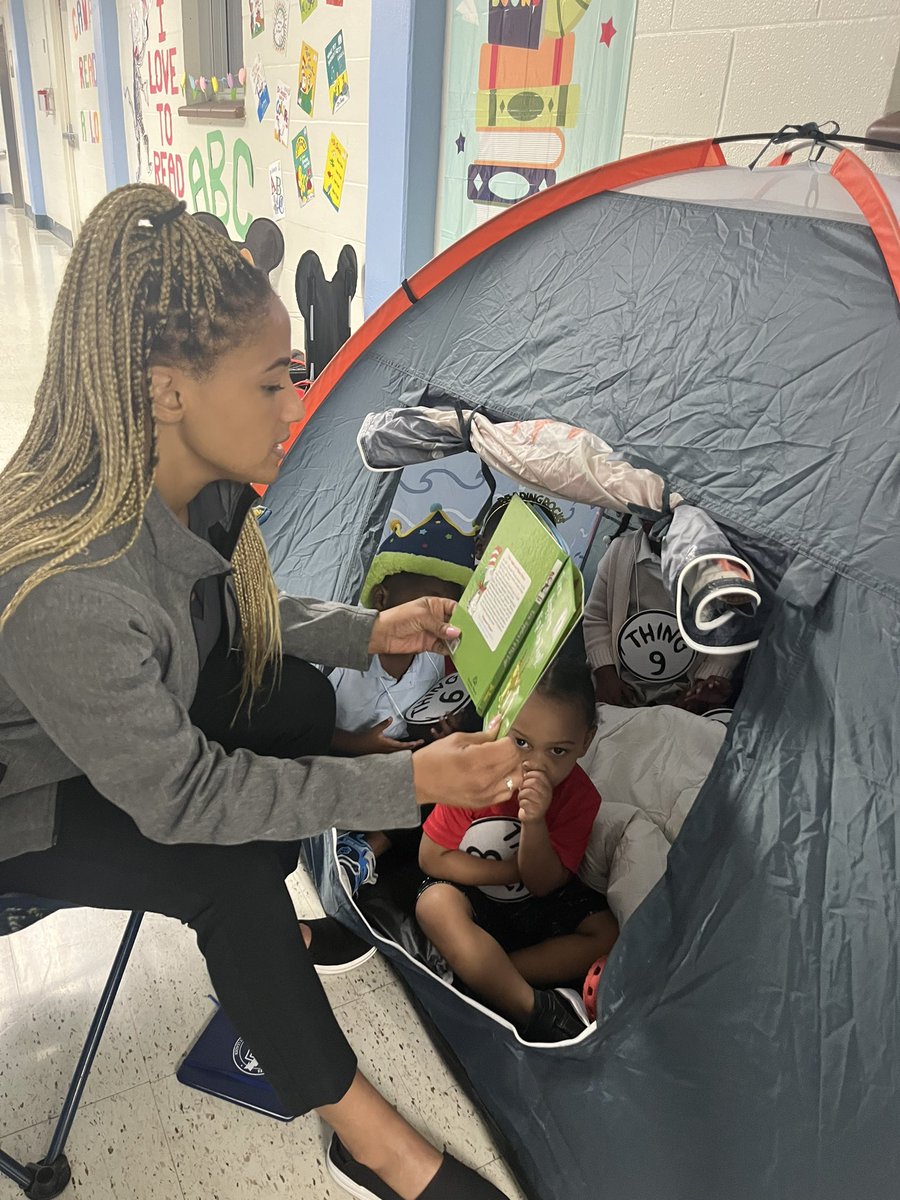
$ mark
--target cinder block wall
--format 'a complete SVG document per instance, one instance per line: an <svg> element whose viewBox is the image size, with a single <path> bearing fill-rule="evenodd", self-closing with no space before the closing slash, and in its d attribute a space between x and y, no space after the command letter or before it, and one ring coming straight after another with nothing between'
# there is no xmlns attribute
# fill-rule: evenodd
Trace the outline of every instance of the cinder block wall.
<svg viewBox="0 0 900 1200"><path fill-rule="evenodd" d="M635 42L622 149L623 155L635 154L671 142L705 136L775 129L788 122L838 120L846 133L862 135L870 123L885 112L898 69L900 46L900 0L638 0ZM871 156L867 159L876 169L900 175L900 154ZM742 147L731 154L732 161L748 161L756 151Z"/></svg>

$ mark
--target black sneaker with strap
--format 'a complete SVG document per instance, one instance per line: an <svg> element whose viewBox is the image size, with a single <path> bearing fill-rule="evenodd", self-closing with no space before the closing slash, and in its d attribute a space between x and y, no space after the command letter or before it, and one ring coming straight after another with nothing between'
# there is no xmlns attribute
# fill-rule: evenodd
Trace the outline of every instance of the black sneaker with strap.
<svg viewBox="0 0 900 1200"><path fill-rule="evenodd" d="M508 1200L494 1185L445 1152L442 1163L435 1176L420 1195L417 1200ZM369 1169L353 1159L338 1137L334 1133L327 1153L326 1165L333 1179L356 1200L400 1200L399 1195Z"/></svg>
<svg viewBox="0 0 900 1200"><path fill-rule="evenodd" d="M550 990L534 989L534 1007L530 1016L520 1027L521 1036L526 1042L546 1043L572 1040L582 1034L589 1024L583 1004L577 994L566 989L560 988Z"/></svg>
<svg viewBox="0 0 900 1200"><path fill-rule="evenodd" d="M308 950L319 976L339 974L353 969L373 957L376 952L376 948L353 933L332 917L326 916L321 918L301 920L301 925L307 926L312 934Z"/></svg>

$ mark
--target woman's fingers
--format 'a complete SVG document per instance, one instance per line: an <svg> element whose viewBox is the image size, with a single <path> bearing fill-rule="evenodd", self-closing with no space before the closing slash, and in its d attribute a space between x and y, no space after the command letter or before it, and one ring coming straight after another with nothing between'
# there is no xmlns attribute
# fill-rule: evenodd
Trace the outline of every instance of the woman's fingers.
<svg viewBox="0 0 900 1200"><path fill-rule="evenodd" d="M412 757L414 783L419 804L442 803L457 807L482 808L507 800L522 784L522 771L518 752L509 737L493 741L496 731L473 734L456 733L447 738L427 745Z"/></svg>

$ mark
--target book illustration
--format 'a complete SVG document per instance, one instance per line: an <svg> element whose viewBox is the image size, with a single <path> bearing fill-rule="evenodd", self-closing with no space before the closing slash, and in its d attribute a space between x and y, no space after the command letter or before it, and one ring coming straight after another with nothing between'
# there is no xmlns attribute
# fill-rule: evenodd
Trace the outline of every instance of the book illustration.
<svg viewBox="0 0 900 1200"><path fill-rule="evenodd" d="M493 44L536 51L541 43L544 24L544 11L548 5L528 0L519 5L510 6L507 0L489 0L488 19L488 41Z"/></svg>
<svg viewBox="0 0 900 1200"><path fill-rule="evenodd" d="M560 38L544 38L536 51L491 43L483 44L480 52L478 86L483 90L506 88L553 86L570 83L572 79L575 48L575 35L570 34Z"/></svg>
<svg viewBox="0 0 900 1200"><path fill-rule="evenodd" d="M273 45L277 53L284 55L287 49L289 30L289 11L286 0L276 0L272 24L273 40Z"/></svg>
<svg viewBox="0 0 900 1200"><path fill-rule="evenodd" d="M308 138L308 131L305 126L302 131L294 137L292 145L295 176L301 206L306 204L314 197L314 184Z"/></svg>
<svg viewBox="0 0 900 1200"><path fill-rule="evenodd" d="M502 129L488 128L478 131L478 147L477 160L499 166L553 169L562 161L565 150L565 137L563 131L556 128Z"/></svg>
<svg viewBox="0 0 900 1200"><path fill-rule="evenodd" d="M263 0L249 0L250 24L250 31L252 39L258 36L265 30L265 24L264 5Z"/></svg>
<svg viewBox="0 0 900 1200"><path fill-rule="evenodd" d="M298 104L309 116L313 115L316 85L318 58L318 52L305 42L302 43L299 67L298 92Z"/></svg>
<svg viewBox="0 0 900 1200"><path fill-rule="evenodd" d="M254 93L257 99L257 120L261 123L270 103L270 98L261 58L257 55L251 67L251 81Z"/></svg>
<svg viewBox="0 0 900 1200"><path fill-rule="evenodd" d="M280 162L270 164L269 170L270 192L273 216L276 221L284 219L285 215L285 200L283 184L282 170Z"/></svg>
<svg viewBox="0 0 900 1200"><path fill-rule="evenodd" d="M545 87L497 89L478 91L476 99L476 127L523 128L532 123L537 126L575 127L579 112L580 86L575 83L551 87Z"/></svg>
<svg viewBox="0 0 900 1200"><path fill-rule="evenodd" d="M323 178L323 192L336 211L339 211L342 197L348 153L333 132L329 140L326 157L326 163Z"/></svg>
<svg viewBox="0 0 900 1200"><path fill-rule="evenodd" d="M326 60L326 70L329 89L329 101L333 114L349 100L349 83L342 31L338 31L334 38L327 44L325 52Z"/></svg>
<svg viewBox="0 0 900 1200"><path fill-rule="evenodd" d="M290 147L290 136L289 131L291 90L287 84L279 81L276 84L275 117L275 139L286 147Z"/></svg>
<svg viewBox="0 0 900 1200"><path fill-rule="evenodd" d="M557 176L555 170L543 168L517 167L488 163L478 160L468 167L467 194L469 199L482 204L509 205L544 190L556 183Z"/></svg>

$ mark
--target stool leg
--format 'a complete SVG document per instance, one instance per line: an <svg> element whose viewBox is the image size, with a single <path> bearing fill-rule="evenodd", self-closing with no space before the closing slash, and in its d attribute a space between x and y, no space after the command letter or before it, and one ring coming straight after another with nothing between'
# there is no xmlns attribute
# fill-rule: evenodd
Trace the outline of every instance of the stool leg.
<svg viewBox="0 0 900 1200"><path fill-rule="evenodd" d="M5 1152L0 1149L0 1173L14 1181L22 1190L27 1190L32 1183L34 1172L18 1162Z"/></svg>
<svg viewBox="0 0 900 1200"><path fill-rule="evenodd" d="M143 913L132 913L129 919L91 1025L65 1100L48 1152L43 1162L52 1165L63 1151L101 1039L115 998L142 921Z"/></svg>

